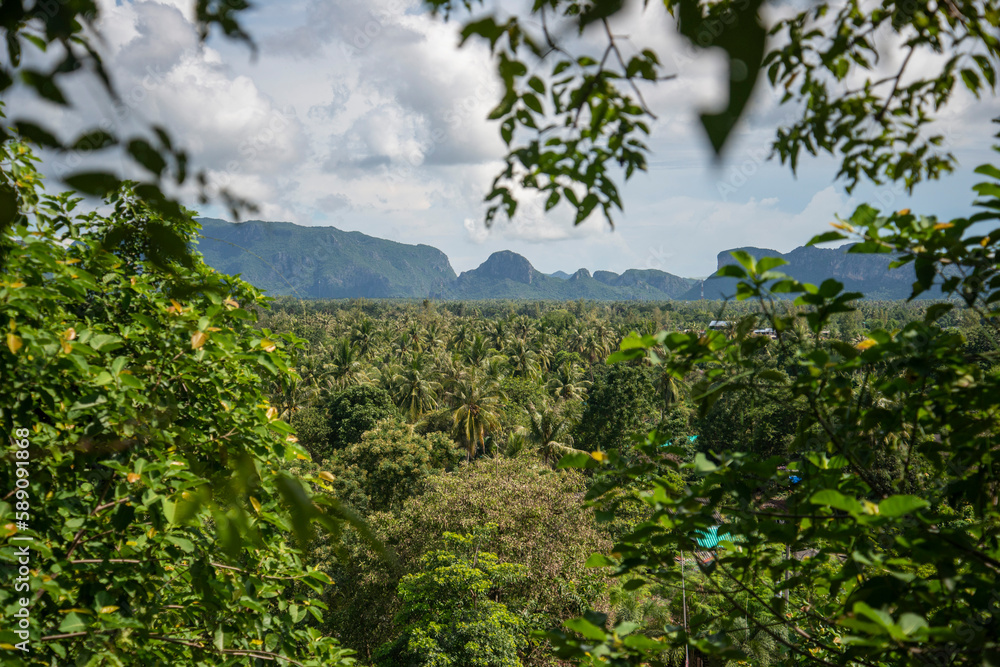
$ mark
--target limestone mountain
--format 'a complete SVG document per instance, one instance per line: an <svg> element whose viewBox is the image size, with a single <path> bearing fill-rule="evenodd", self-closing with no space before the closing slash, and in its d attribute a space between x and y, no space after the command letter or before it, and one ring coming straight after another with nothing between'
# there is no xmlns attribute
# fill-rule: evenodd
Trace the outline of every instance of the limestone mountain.
<svg viewBox="0 0 1000 667"><path fill-rule="evenodd" d="M451 299L544 299L567 300L581 299L596 300L629 300L640 299L665 300L677 298L691 286L692 281L659 271L635 273L650 273L648 283L631 276L623 281L620 276L606 272L596 272L616 277L617 282L599 280L584 267L570 275L560 271L561 276L547 275L536 270L525 257L509 251L500 251L493 254L476 269L461 273L447 296Z"/></svg>
<svg viewBox="0 0 1000 667"><path fill-rule="evenodd" d="M842 283L846 292L862 292L867 298L892 300L909 298L915 274L911 264L891 270L888 265L895 259L891 255L850 253L850 244L836 248L799 247L787 253L753 247L746 247L720 252L717 257L718 267L738 263L730 254L735 250L743 250L756 259L764 257L780 257L789 263L778 270L800 281L818 285L830 277ZM703 298L711 300L735 295L737 281L733 278L711 277L703 281L699 281L681 297L687 300Z"/></svg>
<svg viewBox="0 0 1000 667"><path fill-rule="evenodd" d="M428 245L410 245L329 227L307 227L285 222L252 221L236 223L202 217L202 238L198 248L209 265L221 272L242 275L244 279L274 295L295 295L305 298L367 298L400 297L423 298L440 295L455 282L456 275L445 253Z"/></svg>
<svg viewBox="0 0 1000 667"><path fill-rule="evenodd" d="M696 299L718 299L735 295L735 279L710 277L704 281L684 278L654 269L630 269L621 273L581 268L572 273L560 271L547 275L535 269L527 258L511 251L494 252L478 268L456 275L446 255L432 246L404 244L331 227L307 227L285 222L254 221L235 223L202 217L203 237L198 247L208 264L221 272L237 274L272 295L295 295L304 298L429 298L452 299L598 300L602 301ZM831 276L844 284L846 290L863 292L870 299L907 299L915 276L911 266L890 270L891 256L849 253L849 246L834 249L801 247L784 254L771 250L752 247L740 248L755 257L780 256L789 263L780 270L801 281L818 284ZM718 267L735 262L729 249L718 254Z"/></svg>

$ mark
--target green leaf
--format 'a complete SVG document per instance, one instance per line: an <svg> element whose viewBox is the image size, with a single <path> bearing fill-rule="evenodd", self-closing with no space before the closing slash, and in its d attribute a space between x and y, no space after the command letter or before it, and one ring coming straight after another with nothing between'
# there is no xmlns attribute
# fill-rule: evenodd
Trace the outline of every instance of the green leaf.
<svg viewBox="0 0 1000 667"><path fill-rule="evenodd" d="M34 123L26 121L17 121L14 125L14 130L25 139L41 147L55 148L59 148L63 145L51 132Z"/></svg>
<svg viewBox="0 0 1000 667"><path fill-rule="evenodd" d="M818 505L822 505L856 514L860 514L863 510L861 503L857 499L846 496L837 491L830 489L824 489L814 494L810 499L810 503Z"/></svg>
<svg viewBox="0 0 1000 667"><path fill-rule="evenodd" d="M607 637L606 633L600 628L583 618L575 618L569 620L564 623L565 627L581 634L586 638L598 641L604 641Z"/></svg>
<svg viewBox="0 0 1000 667"><path fill-rule="evenodd" d="M83 194L98 196L103 196L116 190L120 187L120 182L118 178L112 174L105 172L83 172L69 175L64 180L69 187Z"/></svg>
<svg viewBox="0 0 1000 667"><path fill-rule="evenodd" d="M189 539L171 535L167 535L165 538L166 541L179 547L186 553L193 553L195 549L194 545Z"/></svg>
<svg viewBox="0 0 1000 667"><path fill-rule="evenodd" d="M747 252L743 250L735 250L730 252L730 254L739 264L743 266L747 273L752 275L756 273L756 262L753 256L752 256Z"/></svg>
<svg viewBox="0 0 1000 667"><path fill-rule="evenodd" d="M896 517L911 513L916 510L925 508L930 506L930 502L912 495L894 495L878 503L879 515L885 517Z"/></svg>
<svg viewBox="0 0 1000 667"><path fill-rule="evenodd" d="M535 112L540 114L544 112L540 101L534 94L528 93L522 97L523 103L530 109Z"/></svg>
<svg viewBox="0 0 1000 667"><path fill-rule="evenodd" d="M590 556L585 563L584 566L589 568L604 567L614 567L618 565L616 561L602 554L595 553Z"/></svg>
<svg viewBox="0 0 1000 667"><path fill-rule="evenodd" d="M900 615L898 624L903 633L907 635L912 635L918 631L929 627L927 622L922 616L909 612Z"/></svg>
<svg viewBox="0 0 1000 667"><path fill-rule="evenodd" d="M145 140L140 139L136 139L129 142L127 146L128 153L140 164L155 175L160 176L166 167L166 162L155 148Z"/></svg>
<svg viewBox="0 0 1000 667"><path fill-rule="evenodd" d="M102 130L95 130L79 136L72 145L72 150L77 151L93 151L102 149L117 143L116 137Z"/></svg>
<svg viewBox="0 0 1000 667"><path fill-rule="evenodd" d="M699 452L695 455L694 464L694 468L699 472L712 472L717 470L718 466L714 463L708 460L708 459L703 452Z"/></svg>
<svg viewBox="0 0 1000 667"><path fill-rule="evenodd" d="M780 266L787 265L787 261L781 258L775 257L763 257L757 261L757 273L764 273Z"/></svg>
<svg viewBox="0 0 1000 667"><path fill-rule="evenodd" d="M83 631L90 625L89 621L82 615L74 611L67 614L60 624L58 629L60 633L70 633Z"/></svg>
<svg viewBox="0 0 1000 667"><path fill-rule="evenodd" d="M292 521L293 531L301 544L307 544L312 538L311 518L316 514L312 501L300 482L286 473L282 473L276 479L276 484L278 489L289 508Z"/></svg>

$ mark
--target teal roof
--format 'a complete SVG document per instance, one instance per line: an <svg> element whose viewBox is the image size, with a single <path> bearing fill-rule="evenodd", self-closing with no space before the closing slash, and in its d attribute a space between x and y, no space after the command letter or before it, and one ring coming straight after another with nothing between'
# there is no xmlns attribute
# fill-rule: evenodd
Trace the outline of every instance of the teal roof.
<svg viewBox="0 0 1000 667"><path fill-rule="evenodd" d="M698 546L705 549L711 549L717 547L720 542L725 541L735 541L733 537L728 533L719 534L719 526L713 526L707 529L695 531L693 537Z"/></svg>
<svg viewBox="0 0 1000 667"><path fill-rule="evenodd" d="M682 436L681 440L686 439L690 443L694 443L698 440L698 435L693 435L689 436ZM667 447L672 446L672 441L667 441L659 447Z"/></svg>

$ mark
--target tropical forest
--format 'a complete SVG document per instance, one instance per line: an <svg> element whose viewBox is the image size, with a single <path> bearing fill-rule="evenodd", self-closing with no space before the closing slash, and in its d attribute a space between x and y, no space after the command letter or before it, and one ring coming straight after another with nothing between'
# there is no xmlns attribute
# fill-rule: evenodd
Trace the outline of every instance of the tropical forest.
<svg viewBox="0 0 1000 667"><path fill-rule="evenodd" d="M997 145L996 67L1000 66L1000 5L990 0L780 2L763 0L460 2L276 3L221 0L111 2L3 0L0 16L6 47L0 72L0 664L19 666L366 667L960 667L1000 667L1000 162L964 165L944 128L957 113L979 149ZM621 235L651 203L637 180L673 172L656 169L657 91L694 74L670 49L712 57L713 106L687 97L700 160L723 170L740 140L765 126L773 168L811 183L806 162L827 164L850 209L803 222L797 250L771 253L748 245L723 251L703 278L682 278L656 268L543 273L509 249L456 276L448 257L466 246L432 235L412 245L328 226L236 221L269 214L265 177L228 166L231 189L202 165L239 117L207 106L187 118L189 135L147 117L164 74L147 68L142 101L117 84L143 44L162 54L186 30L193 49L181 58L184 85L220 89L228 45L308 63L339 56L357 64L394 48L449 48L433 67L469 61L496 80L482 121L499 140L472 220L456 218L456 228L500 234L522 252L557 253L578 229ZM377 117L378 131L350 134L320 170L353 183L323 206L378 216L360 203L373 169L383 204L451 165L451 140L427 133L420 166L394 169L390 133L407 124L379 110L387 89L378 89L355 115ZM917 210L920 190L940 186L955 202L955 216ZM294 122L336 126L356 110L347 96L336 112L313 107ZM653 13L669 33L656 49L635 46ZM274 176L281 188L303 199L316 173ZM126 110L111 124L86 114L96 99ZM266 33L301 13L315 32ZM670 242L685 256L701 231L691 225ZM242 75L229 93L246 110L253 81ZM431 93L405 82L393 94L422 103ZM755 114L753 101L767 95L786 115ZM149 11L155 22L125 29L122 16ZM447 217L444 197L412 207ZM387 152L347 160L365 140ZM614 253L619 237L600 236L601 253ZM363 80L338 72L344 90Z"/></svg>

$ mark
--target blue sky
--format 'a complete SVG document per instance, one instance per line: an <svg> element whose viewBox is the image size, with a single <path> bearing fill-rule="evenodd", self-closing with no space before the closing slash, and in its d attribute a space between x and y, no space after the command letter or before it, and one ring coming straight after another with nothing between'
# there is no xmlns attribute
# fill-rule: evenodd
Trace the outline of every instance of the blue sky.
<svg viewBox="0 0 1000 667"><path fill-rule="evenodd" d="M308 225L330 225L408 243L428 243L445 251L457 272L476 267L497 249L523 253L540 271L654 268L689 277L710 275L719 250L750 245L788 251L828 228L827 223L864 201L948 217L967 213L975 166L992 158L990 117L1000 115L996 98L978 102L960 91L939 125L961 163L957 173L940 182L920 185L912 199L891 188L860 187L851 197L833 178L838 168L832 158L805 159L796 178L778 163L763 161L776 123L791 112L777 105L767 87L759 85L752 112L740 128L721 167L714 165L696 120L699 108L721 100L721 57L711 52L695 56L673 36L670 20L656 2L644 13L637 8L621 19L617 31L628 33L633 47L654 47L678 78L644 91L659 119L652 126L650 169L623 187L625 207L613 232L597 217L574 229L565 210L544 217L537 209L488 230L483 226L483 198L504 154L495 125L484 118L497 99L489 55L480 44L457 49L457 24L446 24L422 12L418 0L325 0L261 1L245 23L260 49L256 59L241 45L213 37L205 48L198 45L187 0L148 0L126 3L105 0L102 30L108 40L107 57L128 107L117 111L81 91L78 118L52 112L57 125L111 120L118 126L163 123L189 148L194 164L208 170L210 180L255 200L262 210L256 217ZM200 206L204 215L227 217L220 206ZM577 47L589 48L586 35Z"/></svg>

